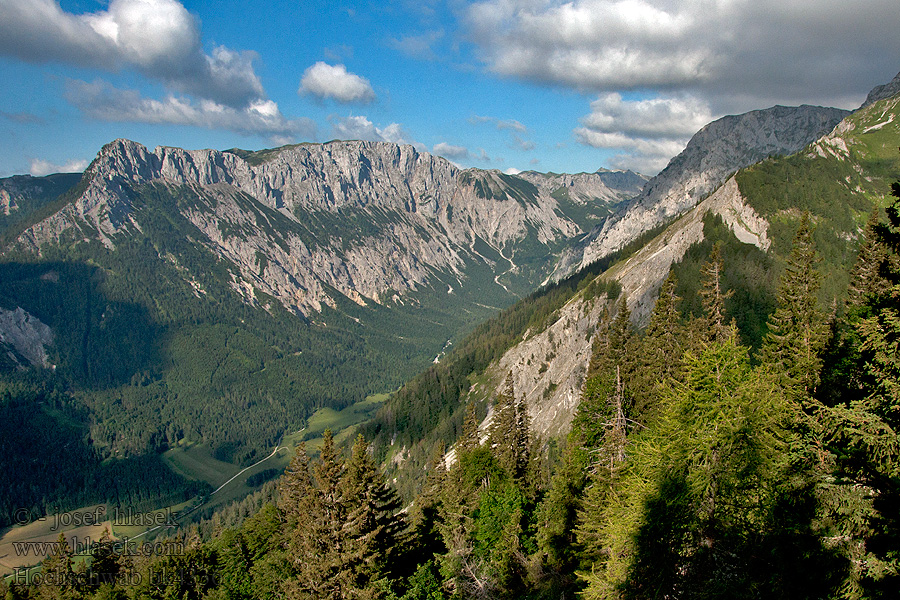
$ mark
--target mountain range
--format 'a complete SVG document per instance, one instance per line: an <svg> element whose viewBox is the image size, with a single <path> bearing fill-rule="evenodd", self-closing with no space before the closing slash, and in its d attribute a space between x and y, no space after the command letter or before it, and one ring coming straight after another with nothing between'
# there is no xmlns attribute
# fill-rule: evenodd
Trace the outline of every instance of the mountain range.
<svg viewBox="0 0 900 600"><path fill-rule="evenodd" d="M422 467L438 436L452 443L465 399L478 399L487 426L491 399L507 372L526 399L537 433L548 438L566 432L583 382L595 327L617 284L625 292L638 325L645 322L659 287L673 265L687 275L699 258L689 253L715 237L727 237L736 254L748 243L765 278L745 284L744 296L770 293L800 209L813 213L829 267L844 267L851 260L854 237L871 206L884 197L888 180L897 173L896 81L872 91L865 107L855 112L807 106L773 108L720 119L703 128L659 175L651 179L629 171L564 174L461 169L444 159L402 145L356 141L297 145L261 151L150 149L124 139L106 145L80 178L64 175L0 179L0 279L0 363L5 381L22 389L52 388L66 409L46 407L47 422L70 426L98 458L152 456L183 443L206 443L221 460L245 464L264 456L285 432L300 429L316 409L344 407L398 387L421 371L420 382L457 369L463 375L436 396L400 392L388 400L368 430L396 467ZM504 340L487 342L489 353L464 336L501 309L508 309L472 335L484 335L492 323L503 323ZM840 276L822 294L840 294ZM747 319L766 318L732 306ZM398 419L418 411L425 421ZM809 185L796 183L802 171Z"/></svg>

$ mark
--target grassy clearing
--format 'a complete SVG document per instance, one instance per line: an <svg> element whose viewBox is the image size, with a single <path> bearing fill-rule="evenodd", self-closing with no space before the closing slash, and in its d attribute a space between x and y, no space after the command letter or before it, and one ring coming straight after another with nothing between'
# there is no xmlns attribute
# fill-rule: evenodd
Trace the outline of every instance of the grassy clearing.
<svg viewBox="0 0 900 600"><path fill-rule="evenodd" d="M306 441L307 448L310 453L316 453L321 445L323 432L329 428L334 435L335 441L338 445L351 441L357 430L358 425L373 418L378 410L390 395L385 393L368 396L365 400L351 405L340 411L336 411L330 408L324 408L317 411L309 418L307 426L303 432L302 439Z"/></svg>
<svg viewBox="0 0 900 600"><path fill-rule="evenodd" d="M212 451L206 445L190 445L171 449L163 454L163 458L167 465L176 473L188 479L204 481L210 484L214 489L218 487L241 470L238 466L215 459L212 455Z"/></svg>
<svg viewBox="0 0 900 600"><path fill-rule="evenodd" d="M107 505L100 504L83 507L75 510L46 517L25 525L9 527L0 531L0 577L12 574L15 569L36 565L45 557L46 553L39 553L40 544L56 542L60 532L64 532L70 545L79 544L99 540L106 528L113 529L109 520L110 514ZM16 547L24 543L29 545Z"/></svg>

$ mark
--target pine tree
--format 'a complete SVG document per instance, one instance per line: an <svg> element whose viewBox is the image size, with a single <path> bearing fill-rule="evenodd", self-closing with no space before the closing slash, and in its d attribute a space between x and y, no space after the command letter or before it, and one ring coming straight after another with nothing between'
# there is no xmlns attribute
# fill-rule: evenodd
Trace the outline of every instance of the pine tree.
<svg viewBox="0 0 900 600"><path fill-rule="evenodd" d="M600 524L594 528L593 567L581 575L587 583L585 598L751 598L763 591L768 597L795 598L828 596L835 579L820 571L822 565L831 565L812 541L809 552L793 559L800 568L785 569L786 559L803 546L795 541L811 539L779 524L778 510L791 476L786 467L787 442L791 412L777 385L762 372L752 371L746 350L736 344L736 335L731 332L723 343L710 345L698 356L687 355L683 377L663 387L664 411L659 420L635 439L627 467L606 504L588 516Z"/></svg>
<svg viewBox="0 0 900 600"><path fill-rule="evenodd" d="M759 360L777 371L785 389L794 390L795 398L809 409L809 404L818 384L822 362L821 355L828 331L828 323L818 304L816 295L820 286L820 276L815 267L817 259L812 237L813 230L810 215L805 212L794 238L792 250L781 278L778 294L776 311L769 319L768 330L759 355Z"/></svg>
<svg viewBox="0 0 900 600"><path fill-rule="evenodd" d="M459 444L457 446L457 452L471 451L480 445L479 422L475 402L469 402L466 407L463 429Z"/></svg>
<svg viewBox="0 0 900 600"><path fill-rule="evenodd" d="M705 317L699 324L703 326L702 340L711 343L723 343L731 333L731 327L726 321L725 301L733 295L733 290L725 291L722 284L724 268L724 263L722 255L722 242L715 242L709 258L701 268L701 288L699 292L705 312Z"/></svg>
<svg viewBox="0 0 900 600"><path fill-rule="evenodd" d="M683 338L684 334L677 305L680 299L676 294L677 281L674 273L670 273L661 287L659 296L652 312L646 331L635 352L636 367L632 376L631 386L634 399L634 419L643 422L651 420L658 410L658 387L662 382L675 377L678 372L684 351Z"/></svg>
<svg viewBox="0 0 900 600"><path fill-rule="evenodd" d="M281 498L282 511L286 516L286 548L293 576L282 584L283 592L289 600L321 598L326 599L344 598L344 590L350 589L354 583L346 566L349 558L342 529L347 514L341 494L341 483L344 471L343 460L337 452L330 430L323 433L323 442L318 461L313 465L314 485L306 488L304 467L307 463L298 450L281 487L287 492L287 498Z"/></svg>
<svg viewBox="0 0 900 600"><path fill-rule="evenodd" d="M54 550L42 563L41 574L41 585L37 586L37 597L41 600L60 600L73 597L75 590L75 574L73 568L73 552L63 532L60 532L55 543Z"/></svg>
<svg viewBox="0 0 900 600"><path fill-rule="evenodd" d="M857 304L848 314L856 336L852 357L855 363L860 390L827 411L833 451L837 456L838 476L833 514L842 515L840 537L851 540L845 546L855 569L848 583L849 595L859 597L881 597L900 588L900 486L900 365L900 182L892 184L893 204L887 208L888 223L874 225L873 247L863 245L860 260L878 260L878 273L871 274L871 265L857 267L856 274L870 272L856 278L861 288L853 293Z"/></svg>
<svg viewBox="0 0 900 600"><path fill-rule="evenodd" d="M290 463L286 470L284 475L279 481L279 508L291 527L297 526L298 521L306 518L310 509L307 505L314 491L311 478L309 457L306 450L305 442L301 442L297 447Z"/></svg>
<svg viewBox="0 0 900 600"><path fill-rule="evenodd" d="M877 206L872 211L868 220L861 234L861 241L856 262L850 274L850 284L848 290L848 306L857 308L865 306L869 296L881 297L889 291L889 284L883 273L886 269L888 257L885 245L878 240L879 217L879 210Z"/></svg>

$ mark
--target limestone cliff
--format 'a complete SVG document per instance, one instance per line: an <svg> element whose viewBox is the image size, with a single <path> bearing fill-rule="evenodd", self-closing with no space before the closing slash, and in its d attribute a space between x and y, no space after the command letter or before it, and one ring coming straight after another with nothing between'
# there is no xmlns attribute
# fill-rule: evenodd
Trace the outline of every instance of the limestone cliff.
<svg viewBox="0 0 900 600"><path fill-rule="evenodd" d="M134 235L141 230L141 208L148 203L146 190L160 185L183 199L180 210L202 234L198 242L234 264L232 287L252 303L257 290L274 297L285 306L307 315L335 302L332 289L358 303L399 301L423 285L433 285L435 271L457 281L451 288L467 285L467 270L474 262L491 268L496 285L512 298L528 292L546 276L558 253L569 240L584 233L583 220L571 215L573 202L610 212L618 203L636 193L640 176L607 172L572 176L531 174L520 178L495 171L461 170L448 161L403 145L366 142L339 142L297 145L258 152L148 148L127 140L117 140L104 147L85 173L82 193L60 211L25 230L14 243L18 249L39 254L44 245L98 239L112 250L119 235ZM560 200L559 189L573 190L567 198Z"/></svg>

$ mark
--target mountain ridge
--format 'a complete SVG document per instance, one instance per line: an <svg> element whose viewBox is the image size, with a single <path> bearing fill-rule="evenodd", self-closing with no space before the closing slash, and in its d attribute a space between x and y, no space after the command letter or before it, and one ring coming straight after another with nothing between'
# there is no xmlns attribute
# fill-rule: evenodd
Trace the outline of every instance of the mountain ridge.
<svg viewBox="0 0 900 600"><path fill-rule="evenodd" d="M637 235L683 213L694 206L723 183L731 173L772 155L790 154L800 150L833 129L851 111L803 105L798 107L779 106L721 118L708 124L692 137L683 151L671 160L665 169L649 181L641 193L616 211L615 215L591 231L561 258L552 277L557 278L585 265L618 248Z"/></svg>

